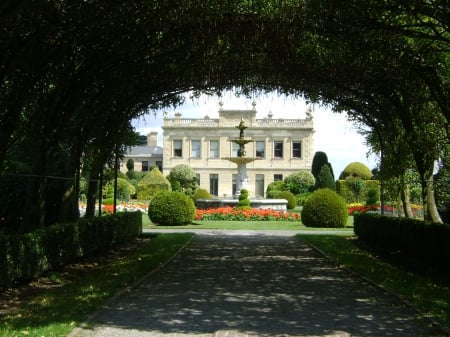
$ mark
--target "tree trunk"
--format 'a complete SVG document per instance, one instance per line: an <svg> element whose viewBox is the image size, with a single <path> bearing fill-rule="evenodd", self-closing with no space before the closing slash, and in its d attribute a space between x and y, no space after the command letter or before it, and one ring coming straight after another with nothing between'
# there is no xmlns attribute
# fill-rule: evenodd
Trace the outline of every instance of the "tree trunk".
<svg viewBox="0 0 450 337"><path fill-rule="evenodd" d="M86 199L87 197L86 204L86 210L85 217L87 218L91 218L95 216L95 208L97 196L98 188L98 180L96 179L90 179L88 183L88 189Z"/></svg>
<svg viewBox="0 0 450 337"><path fill-rule="evenodd" d="M435 223L443 223L443 222L437 209L437 208L434 195L433 180L433 175L429 175L429 176L426 182L426 191L425 195L426 199L426 207L427 213L426 211L427 217L424 219L431 221ZM425 207L424 209L424 217L425 215Z"/></svg>
<svg viewBox="0 0 450 337"><path fill-rule="evenodd" d="M409 186L408 185L404 183L404 178L402 177L400 181L401 181L400 191L400 195L402 202L403 211L406 218L413 218L413 217L410 200Z"/></svg>

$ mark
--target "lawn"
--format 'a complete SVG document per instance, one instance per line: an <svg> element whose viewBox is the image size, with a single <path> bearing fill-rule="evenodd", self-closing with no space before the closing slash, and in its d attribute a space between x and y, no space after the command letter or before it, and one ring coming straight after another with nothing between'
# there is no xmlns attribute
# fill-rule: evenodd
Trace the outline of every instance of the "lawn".
<svg viewBox="0 0 450 337"><path fill-rule="evenodd" d="M21 287L0 295L0 336L4 337L23 336L38 337L65 336L76 326L82 322L117 292L131 285L141 278L167 261L192 238L192 234L161 234L153 237L147 236L131 244L116 248L104 256L86 260L81 263L73 265L60 272L53 272L26 287Z"/></svg>

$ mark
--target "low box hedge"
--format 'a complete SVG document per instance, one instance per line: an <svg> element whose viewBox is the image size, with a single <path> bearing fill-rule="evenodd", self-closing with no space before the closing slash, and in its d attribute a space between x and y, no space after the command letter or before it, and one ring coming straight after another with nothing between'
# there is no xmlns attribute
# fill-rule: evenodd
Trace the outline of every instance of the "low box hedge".
<svg viewBox="0 0 450 337"><path fill-rule="evenodd" d="M354 230L356 235L364 241L392 250L398 250L404 252L409 255L440 263L448 264L450 260L450 225L433 223L415 219L384 216L378 214L366 213L361 213L354 216Z"/></svg>
<svg viewBox="0 0 450 337"><path fill-rule="evenodd" d="M75 223L60 223L25 234L12 234L0 233L0 290L4 290L20 281L30 280L49 270L57 269L80 258L92 256L113 246L130 240L139 236L142 231L142 217L141 212L126 212L89 219L81 219Z"/></svg>

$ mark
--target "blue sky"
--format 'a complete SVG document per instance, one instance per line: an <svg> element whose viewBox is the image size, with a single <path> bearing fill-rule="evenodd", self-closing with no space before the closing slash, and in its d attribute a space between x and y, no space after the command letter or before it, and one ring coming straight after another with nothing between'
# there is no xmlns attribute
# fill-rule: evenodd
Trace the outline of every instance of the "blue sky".
<svg viewBox="0 0 450 337"><path fill-rule="evenodd" d="M202 118L207 115L212 118L218 118L219 103L222 99L224 109L253 109L252 102L256 101L257 118L265 118L269 112L273 112L273 118L304 118L309 105L301 98L294 98L272 94L257 96L251 99L243 97L236 97L232 92L223 94L221 99L217 97L202 96L194 101L187 99L184 105L159 111L153 111L149 114L133 121L136 131L144 135L152 131L158 132L158 145L162 146L162 119L163 111L167 111L170 117L174 116L175 112L181 112L183 118ZM364 137L358 134L352 123L348 122L345 115L334 113L328 108L317 105L312 106L315 132L314 137L314 152L321 151L326 153L337 178L344 168L351 162L357 161L365 164L371 169L375 168L377 159L374 155L367 156L369 149L365 144Z"/></svg>

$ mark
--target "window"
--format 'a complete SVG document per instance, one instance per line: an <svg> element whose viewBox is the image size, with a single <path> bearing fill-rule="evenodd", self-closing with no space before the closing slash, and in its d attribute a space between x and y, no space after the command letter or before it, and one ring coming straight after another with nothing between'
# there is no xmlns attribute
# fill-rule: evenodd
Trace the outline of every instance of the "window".
<svg viewBox="0 0 450 337"><path fill-rule="evenodd" d="M200 186L200 174L198 173L196 173L196 181L198 186Z"/></svg>
<svg viewBox="0 0 450 337"><path fill-rule="evenodd" d="M210 158L219 158L219 141L217 140L210 140L209 157Z"/></svg>
<svg viewBox="0 0 450 337"><path fill-rule="evenodd" d="M264 174L256 174L255 177L255 193L256 197L264 197L264 191L265 193L264 184Z"/></svg>
<svg viewBox="0 0 450 337"><path fill-rule="evenodd" d="M156 161L156 163L155 163L161 173L163 171L162 168L162 161Z"/></svg>
<svg viewBox="0 0 450 337"><path fill-rule="evenodd" d="M277 158L283 158L283 142L281 141L275 141L274 144L274 157Z"/></svg>
<svg viewBox="0 0 450 337"><path fill-rule="evenodd" d="M218 174L210 174L210 194L213 195L218 196Z"/></svg>
<svg viewBox="0 0 450 337"><path fill-rule="evenodd" d="M240 147L239 144L232 142L232 157L238 157L238 151Z"/></svg>
<svg viewBox="0 0 450 337"><path fill-rule="evenodd" d="M274 181L282 181L283 179L283 175L281 174L274 174Z"/></svg>
<svg viewBox="0 0 450 337"><path fill-rule="evenodd" d="M200 158L201 154L201 144L200 140L192 140L191 143L191 157L198 158Z"/></svg>
<svg viewBox="0 0 450 337"><path fill-rule="evenodd" d="M299 141L296 141L292 142L292 157L295 158L301 158L301 150L302 150L301 146L301 142Z"/></svg>
<svg viewBox="0 0 450 337"><path fill-rule="evenodd" d="M182 152L182 140L173 140L173 147L174 151L173 153L174 157L182 157L183 153Z"/></svg>
<svg viewBox="0 0 450 337"><path fill-rule="evenodd" d="M142 172L145 172L149 170L149 162L147 161L142 161Z"/></svg>
<svg viewBox="0 0 450 337"><path fill-rule="evenodd" d="M264 158L265 156L265 142L263 141L256 141L255 144L255 153L257 158Z"/></svg>
<svg viewBox="0 0 450 337"><path fill-rule="evenodd" d="M239 180L238 174L232 174L232 194L233 196L236 195L237 191L237 184L238 178Z"/></svg>

